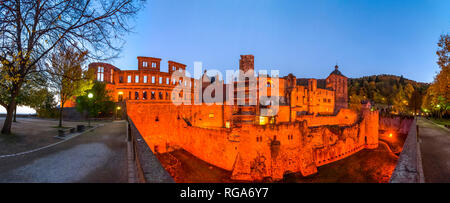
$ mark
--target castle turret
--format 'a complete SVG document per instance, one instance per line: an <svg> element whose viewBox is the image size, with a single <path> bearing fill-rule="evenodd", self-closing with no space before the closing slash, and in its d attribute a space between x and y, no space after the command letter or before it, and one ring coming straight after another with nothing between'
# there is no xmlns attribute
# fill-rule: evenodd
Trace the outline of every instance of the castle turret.
<svg viewBox="0 0 450 203"><path fill-rule="evenodd" d="M342 74L339 70L339 66L337 64L334 71L327 77L326 82L326 87L331 89L336 92L335 93L335 103L334 112L336 113L342 108L348 108L348 90L347 81L348 81L347 77Z"/></svg>

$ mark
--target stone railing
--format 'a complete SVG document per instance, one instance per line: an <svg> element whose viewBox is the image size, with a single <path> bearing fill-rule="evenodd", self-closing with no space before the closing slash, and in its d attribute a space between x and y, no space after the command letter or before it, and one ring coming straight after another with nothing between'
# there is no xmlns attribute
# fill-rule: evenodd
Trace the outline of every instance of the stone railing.
<svg viewBox="0 0 450 203"><path fill-rule="evenodd" d="M411 124L409 132L404 144L402 152L401 152L398 160L397 165L391 177L390 182L393 183L424 183L422 164L421 157L420 146L418 142L418 132L416 123L416 119Z"/></svg>
<svg viewBox="0 0 450 203"><path fill-rule="evenodd" d="M170 174L166 171L141 135L131 119L128 116L128 126L127 128L128 140L131 144L131 152L133 156L133 164L136 171L136 182L145 183L173 183L174 181Z"/></svg>

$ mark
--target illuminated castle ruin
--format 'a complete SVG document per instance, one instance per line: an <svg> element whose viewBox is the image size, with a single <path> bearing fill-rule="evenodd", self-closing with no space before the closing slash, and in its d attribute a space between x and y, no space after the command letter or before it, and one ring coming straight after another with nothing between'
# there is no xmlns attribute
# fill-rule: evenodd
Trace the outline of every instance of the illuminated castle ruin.
<svg viewBox="0 0 450 203"><path fill-rule="evenodd" d="M126 104L126 112L146 141L154 153L163 153L181 148L209 163L232 172L232 178L238 180L261 180L265 178L280 179L285 173L300 172L305 176L317 173L317 167L349 156L365 148L373 149L378 147L378 111L372 111L368 105L363 105L361 112L355 112L347 108L348 104L347 93L347 78L336 68L326 79L307 79L297 78L291 74L284 77L262 75L254 76L254 57L250 55L242 55L239 64L240 74L229 85L218 77L210 77L205 74L198 79L185 77L186 65L172 61L168 62L168 72L161 72L160 67L161 59L148 57L138 57L138 70L121 70L107 63L93 63L88 66L96 72L96 80L106 82L115 101ZM211 96L216 99L206 100L204 94ZM264 95L271 99L264 100Z"/></svg>

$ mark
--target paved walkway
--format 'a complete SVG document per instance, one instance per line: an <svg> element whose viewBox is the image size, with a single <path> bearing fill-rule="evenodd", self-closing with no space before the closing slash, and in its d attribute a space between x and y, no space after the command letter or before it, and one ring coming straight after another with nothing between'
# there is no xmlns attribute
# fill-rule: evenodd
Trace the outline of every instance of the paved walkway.
<svg viewBox="0 0 450 203"><path fill-rule="evenodd" d="M419 127L419 135L421 142L422 163L424 172L425 182L429 183L433 183L440 182L450 183L450 130L437 125L432 122L428 120L423 118L419 118L418 123Z"/></svg>
<svg viewBox="0 0 450 203"><path fill-rule="evenodd" d="M30 118L17 118L17 122L12 122L12 133L15 134L11 136L7 135L0 135L0 156L3 155L14 154L22 152L28 151L46 146L60 141L59 139L55 139L54 136L58 135L58 120L52 119ZM87 125L87 122L80 122L64 121L63 124L66 127L65 130L69 130L68 127L75 127L80 124ZM0 118L0 126L2 126L5 118ZM92 124L105 123L104 121L100 122L92 122Z"/></svg>
<svg viewBox="0 0 450 203"><path fill-rule="evenodd" d="M126 122L121 122L116 122L108 123L103 126L99 127L91 132L85 133L68 141L40 151L20 156L0 159L0 182L128 182L127 170L126 141Z"/></svg>

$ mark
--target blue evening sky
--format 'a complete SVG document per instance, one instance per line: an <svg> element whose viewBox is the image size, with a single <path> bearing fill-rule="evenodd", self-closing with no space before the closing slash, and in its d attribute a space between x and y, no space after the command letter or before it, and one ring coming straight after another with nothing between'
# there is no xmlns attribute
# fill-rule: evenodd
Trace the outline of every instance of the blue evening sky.
<svg viewBox="0 0 450 203"><path fill-rule="evenodd" d="M229 69L238 69L239 54L254 54L256 69L279 69L281 77L291 72L298 77L326 78L337 62L340 66L342 73L349 77L358 77L376 74L388 74L403 75L407 78L423 82L431 82L438 70L436 53L439 34L450 33L450 0L312 0L308 1L292 0L149 0L145 9L141 11L135 21L134 33L125 36L126 43L120 58L109 62L122 69L137 69L137 56L151 56L163 59L162 71L167 71L167 60L173 60L186 64L192 74L193 61L202 61L204 68L224 70ZM34 110L27 107L18 107L18 113L34 113ZM0 113L7 112L0 106Z"/></svg>
<svg viewBox="0 0 450 203"><path fill-rule="evenodd" d="M255 58L256 69L279 69L281 77L291 72L298 77L326 78L332 70L335 64L339 64L344 75L351 77L357 77L376 74L388 74L403 75L407 78L423 82L432 82L434 75L438 70L436 53L439 34L450 33L450 0L317 0L313 1L287 0L149 0L136 19L134 33L125 36L126 43L120 57L110 62L121 69L137 69L137 56L149 56L163 58L162 71L167 71L167 60L173 60L186 64L192 73L193 61L203 61L203 68L224 70L238 68L239 54L253 54Z"/></svg>

